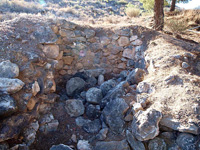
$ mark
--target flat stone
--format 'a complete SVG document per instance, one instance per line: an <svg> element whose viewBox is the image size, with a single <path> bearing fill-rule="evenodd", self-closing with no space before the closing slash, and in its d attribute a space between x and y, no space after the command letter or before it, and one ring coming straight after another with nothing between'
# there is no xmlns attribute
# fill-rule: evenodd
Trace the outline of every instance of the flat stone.
<svg viewBox="0 0 200 150"><path fill-rule="evenodd" d="M1 69L0 74L0 78L15 78L19 76L19 68L16 64L12 63L8 60L6 61L4 61L0 63L0 71Z"/></svg>
<svg viewBox="0 0 200 150"><path fill-rule="evenodd" d="M64 64L69 65L71 65L74 59L74 57L68 56L64 56L63 58Z"/></svg>
<svg viewBox="0 0 200 150"><path fill-rule="evenodd" d="M162 114L160 112L153 109L148 109L145 111L141 111L141 110L136 113L133 119L132 124L132 132L136 139L140 141L145 141L151 139L152 139L158 135L159 133L159 127L158 125L162 117ZM147 127L149 128L146 128Z"/></svg>
<svg viewBox="0 0 200 150"><path fill-rule="evenodd" d="M88 119L84 119L84 118L80 116L81 117L77 117L75 120L77 126L82 127L83 125L88 123L92 121Z"/></svg>
<svg viewBox="0 0 200 150"><path fill-rule="evenodd" d="M161 125L165 126L174 130L176 130L182 132L191 133L197 135L198 135L200 131L199 132L199 127L196 125L192 123L188 122L187 125L186 125L182 123L176 119L172 118L169 116L163 116L163 117L160 122Z"/></svg>
<svg viewBox="0 0 200 150"><path fill-rule="evenodd" d="M15 100L10 96L8 95L3 94L5 95L0 95L0 117L2 117L10 115L17 111L17 108Z"/></svg>
<svg viewBox="0 0 200 150"><path fill-rule="evenodd" d="M126 46L130 44L129 38L124 36L121 36L118 40L119 47L120 46Z"/></svg>
<svg viewBox="0 0 200 150"><path fill-rule="evenodd" d="M106 122L106 123L109 127L114 133L121 134L123 132L125 123L124 119L124 115L128 109L129 107L127 103L126 103L124 99L120 98L115 98L117 99L111 99L111 101L107 104L103 110L103 112L102 112L105 118Z"/></svg>
<svg viewBox="0 0 200 150"><path fill-rule="evenodd" d="M117 141L103 142L97 142L95 147L94 150L130 150L130 148L126 140L121 140L123 141Z"/></svg>
<svg viewBox="0 0 200 150"><path fill-rule="evenodd" d="M135 48L129 49L130 48L126 48L123 52L122 56L126 58L133 59L134 59L135 55Z"/></svg>
<svg viewBox="0 0 200 150"><path fill-rule="evenodd" d="M145 150L144 144L140 141L137 141L133 135L132 136L131 132L127 130L126 133L126 138L128 142L132 149L133 150Z"/></svg>
<svg viewBox="0 0 200 150"><path fill-rule="evenodd" d="M77 117L83 114L84 114L85 109L83 104L81 100L71 99L72 100L67 100L66 103L65 108L67 111L67 112L70 116L71 117Z"/></svg>
<svg viewBox="0 0 200 150"><path fill-rule="evenodd" d="M59 56L59 46L57 45L45 45L43 49L43 51L48 58L55 59Z"/></svg>
<svg viewBox="0 0 200 150"><path fill-rule="evenodd" d="M1 78L0 79L0 91L13 94L14 93L15 93L21 90L25 83L18 79Z"/></svg>

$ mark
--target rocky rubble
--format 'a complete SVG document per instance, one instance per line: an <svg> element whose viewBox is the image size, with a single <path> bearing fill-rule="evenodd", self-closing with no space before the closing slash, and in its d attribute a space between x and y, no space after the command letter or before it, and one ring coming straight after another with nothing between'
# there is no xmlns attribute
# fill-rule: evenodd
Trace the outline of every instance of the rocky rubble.
<svg viewBox="0 0 200 150"><path fill-rule="evenodd" d="M22 52L27 54L23 59L16 57L15 63L10 60L1 60L0 67L3 71L0 74L0 116L2 121L0 125L0 147L6 147L5 142L11 148L23 148L38 149L42 147L52 150L63 149L69 150L73 149L84 150L128 150L132 149L136 150L151 149L149 150L162 149L193 149L197 148L199 129L196 125L191 122L191 126L185 126L180 122L168 117L162 109L152 107L152 95L156 93L158 89L154 83L144 77L149 73L145 66L144 57L145 40L135 33L138 27L130 28L123 28L112 31L95 28L79 26L75 24L61 20L53 23L52 28L48 35L49 39L45 36L40 34L51 29L48 27L42 27L38 28L39 23L33 27L30 33L34 33L31 37L35 35L35 39L32 44L35 51L30 50L29 57L27 52ZM164 80L164 85L170 86L176 79L171 77ZM18 139L14 144L10 140ZM49 138L45 143L42 142ZM38 146L37 143L42 144Z"/></svg>

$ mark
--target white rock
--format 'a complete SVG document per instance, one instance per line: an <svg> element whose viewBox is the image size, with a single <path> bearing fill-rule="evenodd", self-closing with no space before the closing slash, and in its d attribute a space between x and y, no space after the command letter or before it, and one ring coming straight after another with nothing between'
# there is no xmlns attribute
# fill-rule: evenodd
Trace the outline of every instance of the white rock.
<svg viewBox="0 0 200 150"><path fill-rule="evenodd" d="M25 83L18 79L1 78L0 79L0 91L8 93L15 93L21 90Z"/></svg>
<svg viewBox="0 0 200 150"><path fill-rule="evenodd" d="M40 87L37 81L36 80L32 86L32 92L33 96L36 96L39 91L40 91Z"/></svg>
<svg viewBox="0 0 200 150"><path fill-rule="evenodd" d="M92 150L92 148L90 144L89 145L88 141L84 140L79 140L77 145L77 149L80 150Z"/></svg>

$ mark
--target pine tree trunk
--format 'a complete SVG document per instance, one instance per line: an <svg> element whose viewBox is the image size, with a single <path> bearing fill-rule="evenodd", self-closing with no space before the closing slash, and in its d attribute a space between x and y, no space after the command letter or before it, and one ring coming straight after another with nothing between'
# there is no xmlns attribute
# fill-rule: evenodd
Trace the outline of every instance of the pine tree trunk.
<svg viewBox="0 0 200 150"><path fill-rule="evenodd" d="M170 8L170 12L174 11L175 9L176 0L172 0L171 7Z"/></svg>
<svg viewBox="0 0 200 150"><path fill-rule="evenodd" d="M164 25L164 10L163 12L164 4L164 0L155 0L154 11L154 29L158 31L163 29Z"/></svg>

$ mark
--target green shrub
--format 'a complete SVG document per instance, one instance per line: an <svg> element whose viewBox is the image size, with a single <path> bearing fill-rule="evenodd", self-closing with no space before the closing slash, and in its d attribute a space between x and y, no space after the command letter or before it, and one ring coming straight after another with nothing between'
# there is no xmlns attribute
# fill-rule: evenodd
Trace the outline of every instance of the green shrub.
<svg viewBox="0 0 200 150"><path fill-rule="evenodd" d="M140 10L141 12L140 8L139 8L134 5L130 3L129 2L125 10L126 15L132 18L132 17L136 17L140 15Z"/></svg>
<svg viewBox="0 0 200 150"><path fill-rule="evenodd" d="M143 4L143 8L148 11L153 11L154 7L154 0L138 0ZM165 6L168 6L170 4L166 1L168 0L165 0L164 3Z"/></svg>

